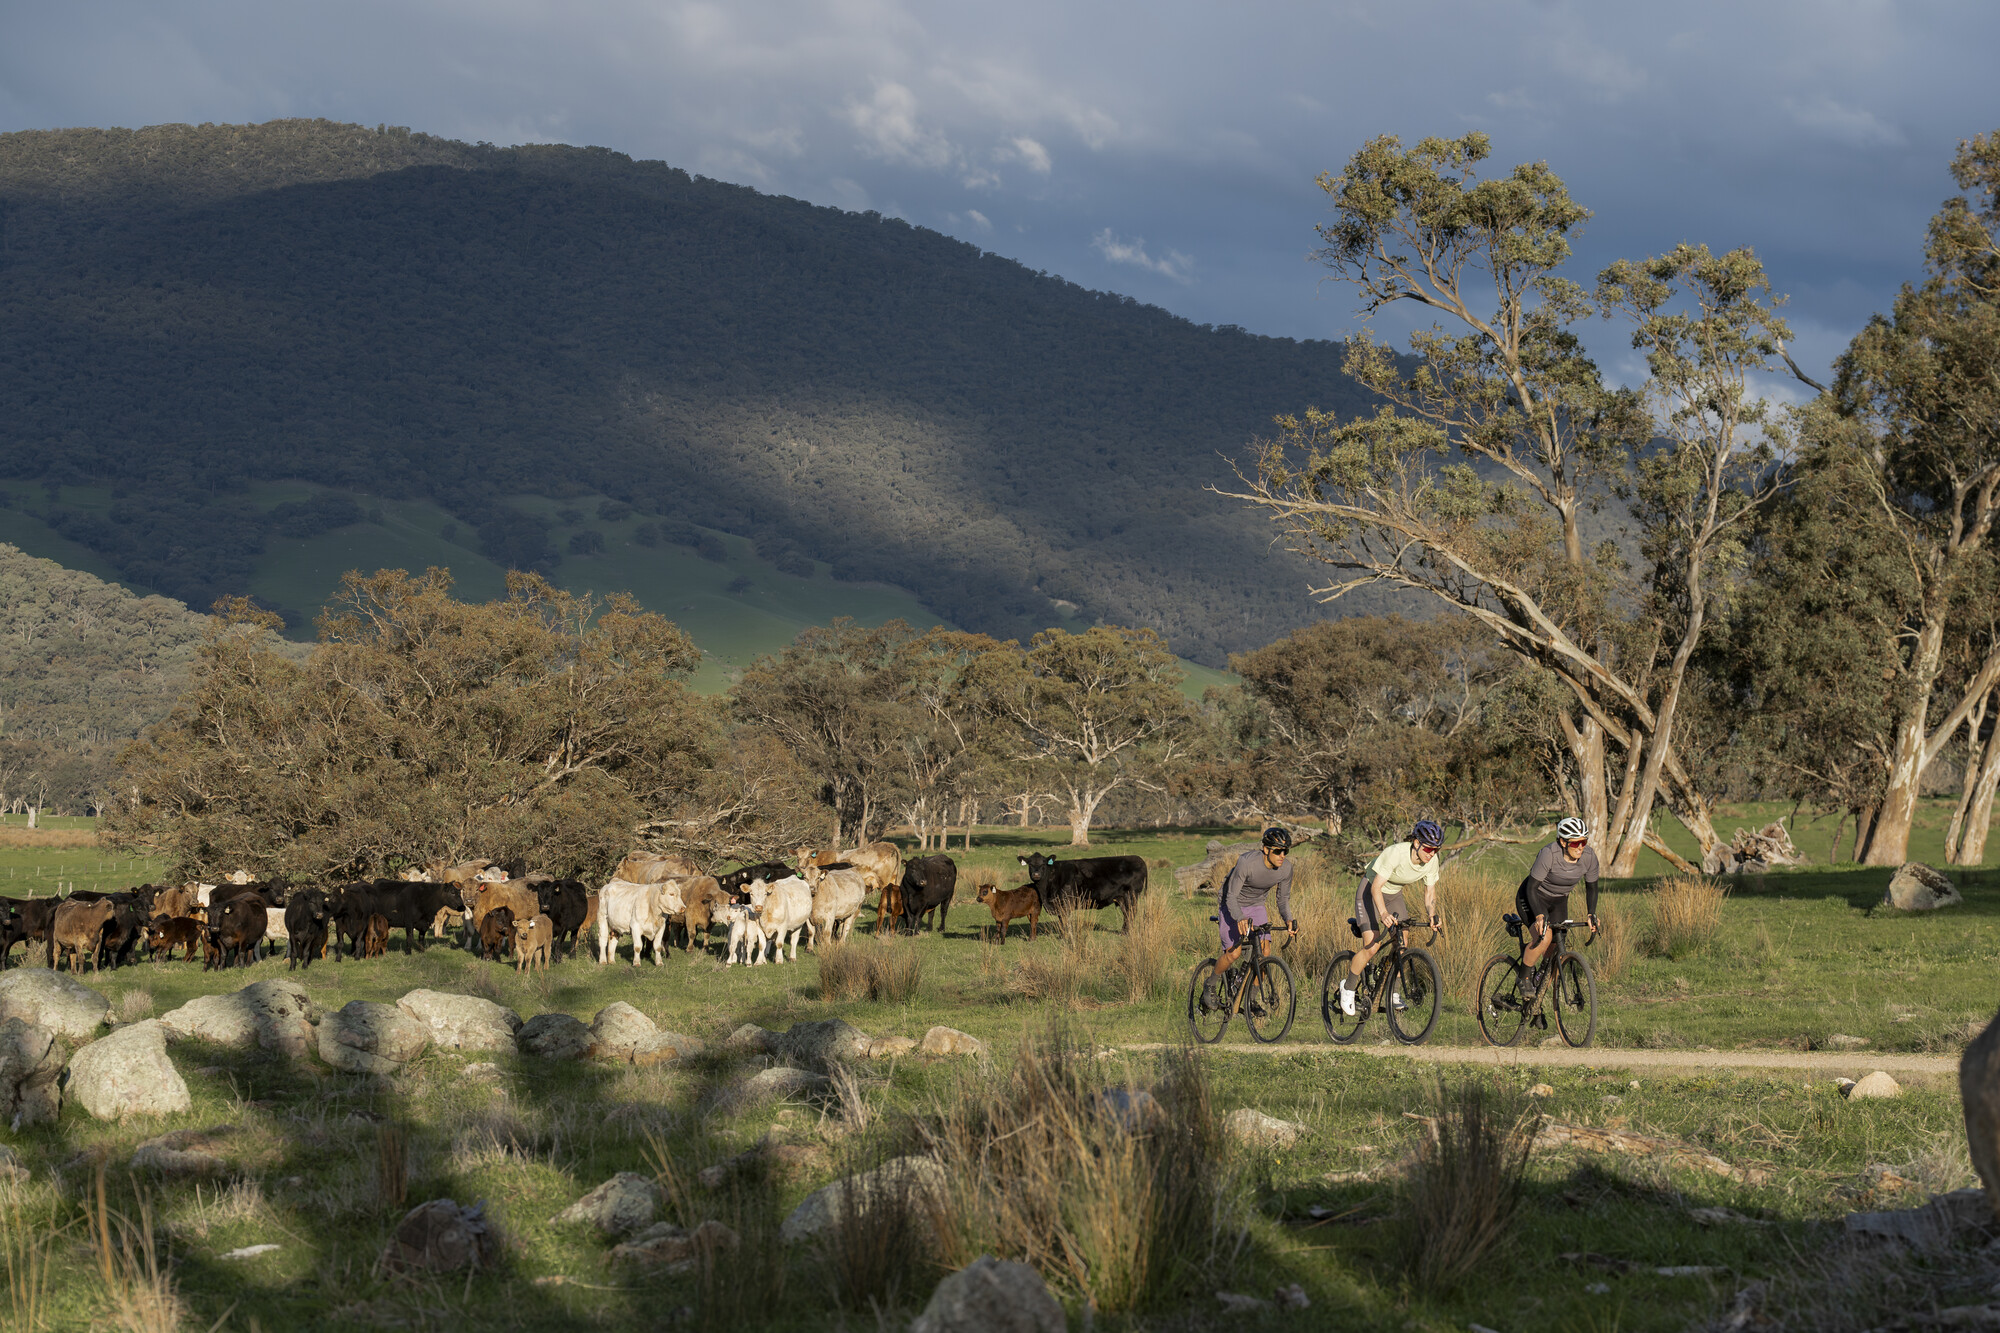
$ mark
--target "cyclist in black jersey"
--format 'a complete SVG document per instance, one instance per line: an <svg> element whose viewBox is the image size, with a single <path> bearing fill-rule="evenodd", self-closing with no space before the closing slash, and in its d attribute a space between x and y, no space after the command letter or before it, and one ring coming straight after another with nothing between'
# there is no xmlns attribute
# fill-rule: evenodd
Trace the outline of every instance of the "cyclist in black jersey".
<svg viewBox="0 0 2000 1333"><path fill-rule="evenodd" d="M1538 967L1553 939L1547 923L1567 919L1568 895L1579 881L1585 885L1587 918L1593 938L1599 929L1596 913L1600 864L1594 850L1588 846L1589 826L1574 815L1559 822L1556 841L1542 848L1517 892L1517 915L1531 929L1531 942L1524 945L1523 962L1528 969L1527 995L1531 997L1540 987Z"/></svg>

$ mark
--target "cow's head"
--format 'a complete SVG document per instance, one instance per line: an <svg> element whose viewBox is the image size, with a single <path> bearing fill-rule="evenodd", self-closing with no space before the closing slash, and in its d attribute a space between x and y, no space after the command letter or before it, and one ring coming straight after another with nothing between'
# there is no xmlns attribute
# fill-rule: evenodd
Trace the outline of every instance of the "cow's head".
<svg viewBox="0 0 2000 1333"><path fill-rule="evenodd" d="M1056 858L1039 853L1035 853L1017 858L1026 869L1032 883L1039 884L1048 867L1056 864Z"/></svg>

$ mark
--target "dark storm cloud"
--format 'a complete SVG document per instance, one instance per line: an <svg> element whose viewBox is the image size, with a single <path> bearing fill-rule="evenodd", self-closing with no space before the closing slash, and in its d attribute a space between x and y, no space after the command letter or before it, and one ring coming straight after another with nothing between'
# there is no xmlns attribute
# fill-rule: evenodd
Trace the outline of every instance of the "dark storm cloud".
<svg viewBox="0 0 2000 1333"><path fill-rule="evenodd" d="M148 2L11 7L0 52L0 127L17 128L311 116L401 124L468 140L594 143L817 202L895 213L1094 287L1122 290L1195 318L1295 336L1334 336L1358 323L1343 289L1321 283L1305 258L1325 202L1312 181L1374 135L1492 133L1498 166L1545 158L1597 214L1579 249L1583 279L1606 259L1692 241L1755 246L1792 302L1801 353L1821 366L1918 265L1923 223L1949 189L1945 165L1958 138L2000 126L1990 55L2000 48L2000 9L1985 3L1702 3L1671 5L1464 3L1014 5L570 3L429 0L311 5Z"/></svg>

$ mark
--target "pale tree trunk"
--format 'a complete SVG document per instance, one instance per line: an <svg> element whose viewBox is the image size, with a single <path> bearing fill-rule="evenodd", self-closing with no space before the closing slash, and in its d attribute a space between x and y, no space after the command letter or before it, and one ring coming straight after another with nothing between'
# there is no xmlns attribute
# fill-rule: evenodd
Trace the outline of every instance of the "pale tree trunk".
<svg viewBox="0 0 2000 1333"><path fill-rule="evenodd" d="M1983 863L1995 798L1996 788L2000 788L2000 724L1996 724L1981 753L1976 743L1968 757L1968 771L1972 770L1974 755L1978 756L1976 780L1970 790L1964 822L1954 864L1976 866Z"/></svg>
<svg viewBox="0 0 2000 1333"><path fill-rule="evenodd" d="M1875 822L1880 805L1872 803L1865 806L1857 808L1855 812L1856 823L1855 840L1851 860L1857 864L1862 863L1870 845Z"/></svg>
<svg viewBox="0 0 2000 1333"><path fill-rule="evenodd" d="M1931 698L1941 659L1945 625L1942 613L1927 616L1910 663L1910 697L1898 721L1888 766L1886 789L1863 863L1870 865L1898 865L1907 859L1908 841L1918 801L1922 776L1929 759L1927 742Z"/></svg>
<svg viewBox="0 0 2000 1333"><path fill-rule="evenodd" d="M1603 837L1607 833L1610 814L1606 777L1606 762L1603 729L1595 719L1584 712L1580 723L1565 712L1558 714L1569 752L1578 772L1579 795L1583 808L1578 812L1596 836Z"/></svg>
<svg viewBox="0 0 2000 1333"><path fill-rule="evenodd" d="M1951 864L1959 864L1958 851L1966 817L1969 812L1982 763L1983 750L1981 732L1990 696L1980 698L1967 717L1967 751L1962 773L1961 798L1954 810L1945 838L1945 860Z"/></svg>
<svg viewBox="0 0 2000 1333"><path fill-rule="evenodd" d="M1071 846L1090 846L1088 834L1095 811L1109 790L1095 791L1088 789L1072 788L1069 821L1071 829Z"/></svg>

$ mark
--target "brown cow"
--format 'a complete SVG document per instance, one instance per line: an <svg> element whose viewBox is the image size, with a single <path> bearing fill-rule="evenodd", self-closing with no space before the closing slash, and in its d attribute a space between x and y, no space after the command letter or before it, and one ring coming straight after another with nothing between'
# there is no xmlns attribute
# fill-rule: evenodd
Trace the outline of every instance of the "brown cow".
<svg viewBox="0 0 2000 1333"><path fill-rule="evenodd" d="M467 922L472 939L483 941L482 924L486 915L504 905L512 911L516 922L530 920L540 912L540 903L531 877L481 885L468 900Z"/></svg>
<svg viewBox="0 0 2000 1333"><path fill-rule="evenodd" d="M516 923L513 931L517 971L532 969L537 959L545 972L549 969L554 936L553 920L545 914L539 914L530 919Z"/></svg>
<svg viewBox="0 0 2000 1333"><path fill-rule="evenodd" d="M640 850L628 853L613 873L612 878L638 883L657 883L665 880L698 877L702 873L700 865L690 857L679 854L666 854Z"/></svg>
<svg viewBox="0 0 2000 1333"><path fill-rule="evenodd" d="M504 905L495 908L483 915L479 928L480 951L482 956L491 959L496 959L513 946L516 915L510 907Z"/></svg>
<svg viewBox="0 0 2000 1333"><path fill-rule="evenodd" d="M1004 947L1011 919L1022 917L1029 919L1031 942L1036 936L1041 905L1039 893L1031 884L1006 891L999 890L995 885L981 884L976 895L977 901L987 905L1001 931L1000 942ZM981 927L982 940L986 935L985 928Z"/></svg>
<svg viewBox="0 0 2000 1333"><path fill-rule="evenodd" d="M196 904L196 886L190 884L175 888L163 889L155 896L150 915L156 919L164 917L170 919L192 917Z"/></svg>
<svg viewBox="0 0 2000 1333"><path fill-rule="evenodd" d="M114 916L115 908L111 901L100 900L88 902L67 901L57 908L53 921L51 967L59 971L64 952L71 954L71 972L79 971L83 952L88 949L94 970L101 970L104 935Z"/></svg>
<svg viewBox="0 0 2000 1333"><path fill-rule="evenodd" d="M698 876L678 880L685 906L684 912L668 916L669 925L681 925L687 932L686 951L691 954L699 944L705 951L710 927L719 912L732 901L731 896L723 891L714 876Z"/></svg>
<svg viewBox="0 0 2000 1333"><path fill-rule="evenodd" d="M362 959L385 957L392 929L386 916L376 912L367 918L360 943Z"/></svg>
<svg viewBox="0 0 2000 1333"><path fill-rule="evenodd" d="M185 946L185 961L194 961L197 947L203 943L204 927L188 915L166 918L155 917L148 927L145 947L148 954L154 961L161 961L162 953L169 962L175 948Z"/></svg>

